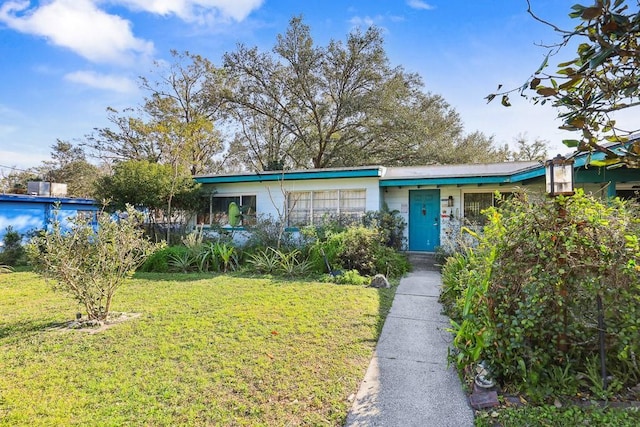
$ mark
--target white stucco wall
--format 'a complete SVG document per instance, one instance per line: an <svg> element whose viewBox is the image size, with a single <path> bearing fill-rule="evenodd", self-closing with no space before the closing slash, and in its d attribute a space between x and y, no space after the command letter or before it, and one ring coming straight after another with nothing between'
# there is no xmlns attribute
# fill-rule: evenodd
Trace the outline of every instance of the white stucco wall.
<svg viewBox="0 0 640 427"><path fill-rule="evenodd" d="M381 206L380 193L378 178L356 178L322 179L290 180L282 182L278 181L235 183L207 184L207 188L215 189L214 197L228 197L244 195L256 195L256 209L258 215L269 215L276 219L285 213L286 194L290 192L303 191L316 191L341 189L350 190L366 190L366 210L379 210Z"/></svg>
<svg viewBox="0 0 640 427"><path fill-rule="evenodd" d="M460 230L461 223L461 219L464 214L464 207L463 202L465 194L478 193L513 192L518 186L490 186L443 186L439 187L433 186L421 186L420 189L425 190L440 190L440 246L444 245L456 238ZM383 202L386 202L390 210L397 210L407 223L407 228L405 232L405 237L408 237L408 230L410 226L409 215L409 191L418 189L417 185L412 187L387 187L383 189ZM544 191L544 184L540 185L533 185L525 187L530 191ZM448 200L449 196L453 196L453 207L448 207Z"/></svg>

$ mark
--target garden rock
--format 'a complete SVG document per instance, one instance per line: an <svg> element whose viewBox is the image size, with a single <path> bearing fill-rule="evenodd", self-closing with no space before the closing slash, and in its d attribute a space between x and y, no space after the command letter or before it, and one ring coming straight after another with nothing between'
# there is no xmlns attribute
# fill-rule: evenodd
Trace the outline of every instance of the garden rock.
<svg viewBox="0 0 640 427"><path fill-rule="evenodd" d="M390 288L390 284L385 276L381 274L378 274L373 277L371 281L370 286L376 288Z"/></svg>

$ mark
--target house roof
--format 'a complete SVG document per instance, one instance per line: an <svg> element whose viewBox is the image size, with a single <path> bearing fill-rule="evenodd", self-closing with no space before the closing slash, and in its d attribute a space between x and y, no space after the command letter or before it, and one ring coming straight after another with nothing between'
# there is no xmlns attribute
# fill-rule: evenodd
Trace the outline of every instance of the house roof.
<svg viewBox="0 0 640 427"><path fill-rule="evenodd" d="M252 173L225 174L219 175L203 175L194 177L196 182L207 184L257 182L342 178L351 178L366 177L379 178L381 187L416 185L426 185L512 183L539 177L544 175L544 167L539 161L531 162L509 162L481 164L435 165L426 166L394 167L371 166L348 168L336 168L284 171L272 171Z"/></svg>
<svg viewBox="0 0 640 427"><path fill-rule="evenodd" d="M367 177L378 178L380 187L431 185L472 185L495 184L515 184L544 177L545 171L544 163L539 161L526 161L524 162L507 162L476 164L461 164L394 167L372 166L284 171L251 172L217 175L203 175L194 177L196 182L213 184L220 183L232 183L322 179ZM574 167L581 170L587 167L590 160L604 158L603 153L574 153ZM616 177L621 181L638 180L635 176L638 171L618 171ZM588 170L577 177L578 181L593 182L593 170ZM618 149L621 143L613 143L609 148ZM639 135L634 135L631 140L638 139ZM607 171L606 174L611 175L614 171ZM600 178L605 179L604 175Z"/></svg>
<svg viewBox="0 0 640 427"><path fill-rule="evenodd" d="M465 184L498 183L504 183L517 182L544 175L544 169L542 163L535 161L529 162L509 162L482 164L433 165L429 166L397 167L388 168L385 174L381 179L380 186L385 187L393 186L422 185Z"/></svg>
<svg viewBox="0 0 640 427"><path fill-rule="evenodd" d="M384 174L385 168L381 166L366 166L362 167L340 168L312 169L304 170L270 171L232 174L212 175L205 175L195 176L194 180L199 183L229 183L256 182L297 180L320 179L345 178L350 178L373 177L378 178Z"/></svg>

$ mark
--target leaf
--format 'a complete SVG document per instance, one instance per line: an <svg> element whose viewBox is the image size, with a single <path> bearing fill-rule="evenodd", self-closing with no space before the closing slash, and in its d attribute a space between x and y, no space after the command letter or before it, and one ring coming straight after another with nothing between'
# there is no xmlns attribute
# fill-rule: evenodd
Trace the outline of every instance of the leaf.
<svg viewBox="0 0 640 427"><path fill-rule="evenodd" d="M564 83L559 86L559 89L564 90L577 86L583 79L583 76L579 75L572 78L568 81Z"/></svg>
<svg viewBox="0 0 640 427"><path fill-rule="evenodd" d="M584 20L592 20L602 15L602 9L599 7L589 7L582 10L581 17Z"/></svg>
<svg viewBox="0 0 640 427"><path fill-rule="evenodd" d="M570 125L576 128L583 128L585 124L585 119L583 116L579 116L577 117L576 117L569 122Z"/></svg>
<svg viewBox="0 0 640 427"><path fill-rule="evenodd" d="M547 87L541 87L536 90L536 91L539 95L547 97L557 95L557 90L553 88Z"/></svg>
<svg viewBox="0 0 640 427"><path fill-rule="evenodd" d="M537 78L533 78L530 83L530 87L531 89L535 89L541 82L541 79L536 77Z"/></svg>
<svg viewBox="0 0 640 427"><path fill-rule="evenodd" d="M614 159L594 160L590 161L590 165L598 167L604 167L613 165L617 164L621 162L621 158L612 158Z"/></svg>
<svg viewBox="0 0 640 427"><path fill-rule="evenodd" d="M579 140L571 139L566 139L561 142L566 146L570 148L574 148L578 146L580 143L580 141Z"/></svg>
<svg viewBox="0 0 640 427"><path fill-rule="evenodd" d="M575 64L578 60L579 59L573 59L573 60L565 62L558 64L558 67L567 67L567 66ZM588 47L590 46L588 44L584 44Z"/></svg>
<svg viewBox="0 0 640 427"><path fill-rule="evenodd" d="M600 65L614 52L615 48L614 46L610 46L609 48L601 50L596 56L589 61L589 67L593 69Z"/></svg>
<svg viewBox="0 0 640 427"><path fill-rule="evenodd" d="M560 69L557 73L559 73L558 74L570 76L575 74L576 72L576 70L572 67L568 67Z"/></svg>
<svg viewBox="0 0 640 427"><path fill-rule="evenodd" d="M510 101L509 103L509 99L508 95L503 95L502 97L501 104L506 107L510 107L511 105Z"/></svg>
<svg viewBox="0 0 640 427"><path fill-rule="evenodd" d="M534 74L538 74L546 67L548 63L549 54L548 52L544 59L542 63L538 69Z"/></svg>

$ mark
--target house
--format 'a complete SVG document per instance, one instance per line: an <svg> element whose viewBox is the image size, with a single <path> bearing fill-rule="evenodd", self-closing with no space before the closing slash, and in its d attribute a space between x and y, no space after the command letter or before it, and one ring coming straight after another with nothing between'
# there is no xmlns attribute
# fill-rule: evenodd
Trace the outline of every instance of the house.
<svg viewBox="0 0 640 427"><path fill-rule="evenodd" d="M407 223L407 250L431 252L441 245L454 225L463 218L472 222L480 220L482 210L496 203L495 192L509 193L518 188L528 188L542 192L545 190L545 168L541 162L504 162L489 164L439 165L403 167L368 166L364 167L282 171L196 176L195 180L209 190L209 198L195 221L205 227L217 223L228 224L227 211L230 203L234 202L243 209L243 221L247 224L254 220L255 215L267 215L286 221L287 226L293 229L316 223L328 213L359 217L367 211L380 210L385 204L391 210L397 210ZM640 186L640 170L618 168L614 170L588 166L588 157L583 155L575 158L574 166L576 187L603 197L632 197Z"/></svg>
<svg viewBox="0 0 640 427"><path fill-rule="evenodd" d="M77 215L95 215L98 207L93 199L25 195L13 194L0 194L0 242L6 232L7 227L11 226L13 230L23 234L33 231L46 228L53 220L57 207L59 214L58 219L63 221Z"/></svg>

